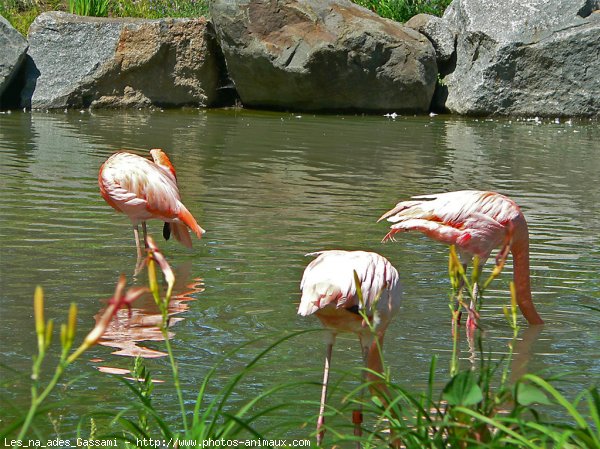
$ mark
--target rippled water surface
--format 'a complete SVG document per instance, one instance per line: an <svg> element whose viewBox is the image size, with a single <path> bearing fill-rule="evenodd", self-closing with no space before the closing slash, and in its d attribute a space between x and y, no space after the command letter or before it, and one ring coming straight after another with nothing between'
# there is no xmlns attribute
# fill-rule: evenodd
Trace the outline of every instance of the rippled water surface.
<svg viewBox="0 0 600 449"><path fill-rule="evenodd" d="M39 283L46 291L47 316L63 323L70 301L78 302L81 337L114 289L119 273L127 273L130 284L135 263L135 248L128 218L113 211L98 194L97 168L111 153L124 148L144 154L149 148L163 147L176 167L183 201L208 233L201 241L195 240L193 251L161 239L161 223L149 222L149 229L180 276L179 294L186 294L171 330L186 399L191 403L202 379L223 354L250 340L260 339L233 356L211 383L211 395L260 351L288 331L319 328L317 319L296 316L301 274L308 261L304 253L333 248L374 250L386 256L399 269L405 292L400 315L386 333L385 355L395 382L414 389L425 388L431 355L438 354L439 381L445 379L451 350L446 248L419 235L404 235L394 244L380 244L388 226L375 220L398 201L413 195L470 188L503 192L519 202L530 224L533 295L546 326L521 329L513 372L570 372L569 383L560 384L569 397L600 378L600 313L584 306L600 307L600 130L596 122L553 122L450 119L446 117L399 117L321 116L227 110L192 111L115 113L16 113L0 115L0 317L2 426L28 404L27 375L36 344L32 312L33 288ZM68 436L83 415L101 405L119 411L131 403L126 388L114 377L97 372L100 366L131 368L131 358L111 354L116 348L97 346L68 371L70 384L59 387L54 398L68 405L53 414L53 428ZM324 351L321 333L308 333L280 345L256 367L233 396L232 402L247 400L268 387L286 381L320 382ZM501 309L507 302L511 265L488 293L483 310L484 346L496 360L506 353L511 334ZM165 357L146 360L155 378L166 381L155 388L155 402L174 418L178 410ZM359 345L354 337L339 338L332 365L341 371L360 367ZM164 351L164 343L151 335L128 337L126 312L117 323L126 338L147 339L136 344L153 351ZM284 400L319 399L317 384L289 389ZM298 406L280 418L300 422L317 412L313 406ZM461 345L464 367L470 364L468 346L465 340ZM308 428L291 430L292 434L306 436L313 427ZM356 385L348 378L344 392Z"/></svg>

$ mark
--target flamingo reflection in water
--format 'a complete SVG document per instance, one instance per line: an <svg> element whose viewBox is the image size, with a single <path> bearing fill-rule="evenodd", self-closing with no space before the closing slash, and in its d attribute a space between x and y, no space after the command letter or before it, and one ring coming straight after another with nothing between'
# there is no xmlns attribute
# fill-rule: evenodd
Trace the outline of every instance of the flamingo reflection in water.
<svg viewBox="0 0 600 449"><path fill-rule="evenodd" d="M193 216L181 201L175 170L166 154L160 149L149 150L153 161L129 152L118 152L109 157L103 164L99 170L98 181L101 194L105 201L117 211L125 213L132 222L136 244L138 262L136 268L136 273L139 271L143 256L139 240L139 223L142 227L145 247L148 247L147 238L146 221L150 219L158 219L164 221L163 236L168 240L172 232L174 237L185 246L191 248L192 244L188 228L200 238L205 232L198 224Z"/></svg>
<svg viewBox="0 0 600 449"><path fill-rule="evenodd" d="M315 314L329 331L326 340L327 345L320 407L317 425L317 443L321 444L324 436L325 410L327 390L333 345L338 332L352 332L358 334L362 350L362 355L366 368L363 372L363 379L372 382L375 392L385 392L385 386L378 382L381 378L373 373L382 373L383 365L381 352L385 330L398 310L401 297L401 289L398 272L387 259L374 252L331 250L307 254L311 256L317 256L305 269L301 283L302 294L298 314L304 316ZM355 425L355 434L360 435L361 411L353 412L353 421ZM361 296L359 296L356 279L360 288Z"/></svg>
<svg viewBox="0 0 600 449"><path fill-rule="evenodd" d="M167 353L145 347L141 343L149 341L163 341L164 337L160 329L162 322L162 317L150 293L146 292L129 310L121 310L117 313L116 317L108 326L98 343L102 345L118 349L111 354L128 357L158 358L167 356ZM178 316L189 309L188 302L196 299L194 295L204 291L204 281L200 278L191 278L190 272L191 268L191 262L175 268L175 283L173 289L173 294L169 303L169 328L185 318ZM130 370L123 370L109 366L99 366L99 371L115 374L128 374ZM101 310L94 318L98 320L103 315ZM173 332L169 332L169 338L173 337ZM98 359L94 362L102 362L103 360Z"/></svg>
<svg viewBox="0 0 600 449"><path fill-rule="evenodd" d="M513 273L517 303L523 315L531 325L544 324L537 311L531 297L529 258L529 238L527 222L519 207L514 201L499 193L486 191L465 190L446 193L416 196L409 201L400 202L392 209L381 216L378 221L386 219L393 223L383 241L394 240L395 235L402 232L418 231L433 239L447 244L456 246L460 260L465 269L474 256L478 256L478 268L479 272L494 249L500 247L499 256L507 254L508 250L512 253L514 268ZM466 326L471 334L477 326L477 315L474 309L475 303L471 302ZM476 284L472 295L475 302L478 293Z"/></svg>

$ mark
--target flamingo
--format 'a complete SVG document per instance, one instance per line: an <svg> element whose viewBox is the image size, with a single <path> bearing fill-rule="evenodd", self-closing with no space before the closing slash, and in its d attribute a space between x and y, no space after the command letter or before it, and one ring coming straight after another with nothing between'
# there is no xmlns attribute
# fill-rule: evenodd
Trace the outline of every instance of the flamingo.
<svg viewBox="0 0 600 449"><path fill-rule="evenodd" d="M188 227L200 238L205 232L198 224L195 219L181 201L176 178L176 172L167 155L160 149L149 150L153 161L129 152L118 152L110 156L102 165L99 171L98 179L101 195L109 205L118 211L126 214L132 222L136 244L138 262L142 260L142 252L139 240L139 231L138 226L141 221L145 246L147 247L147 240L146 221L150 219L159 219L165 222L162 235L168 240L172 232L176 239L187 247L192 247L192 242L188 231Z"/></svg>
<svg viewBox="0 0 600 449"><path fill-rule="evenodd" d="M393 240L396 233L411 231L420 231L428 237L446 244L455 245L461 262L465 268L475 255L479 257L478 268L483 266L493 250L498 247L509 245L513 258L514 269L513 273L517 302L522 314L531 325L544 324L537 312L531 296L529 261L529 242L527 222L518 205L512 200L505 196L495 192L470 190L459 191L411 197L411 201L400 202L392 209L381 216L378 221L385 219L393 223L383 241ZM469 312L467 326L472 332L477 325L472 303ZM476 285L473 298L477 297Z"/></svg>
<svg viewBox="0 0 600 449"><path fill-rule="evenodd" d="M363 380L377 382L378 377L372 372L381 373L383 369L382 365L381 352L385 330L398 310L401 296L401 289L398 272L387 259L374 252L330 250L307 254L307 256L317 256L305 269L300 286L302 293L298 314L304 316L315 314L328 331L326 341L327 345L319 414L317 425L317 444L321 444L324 434L324 414L327 395L327 388L333 345L338 332L352 332L358 334L362 350L363 361L368 369L374 372L363 370ZM355 434L360 435L361 411L353 413L353 421L356 427ZM363 302L358 296L354 272L359 280ZM379 390L385 391L385 387L379 385ZM369 323L365 323L364 315L368 318Z"/></svg>

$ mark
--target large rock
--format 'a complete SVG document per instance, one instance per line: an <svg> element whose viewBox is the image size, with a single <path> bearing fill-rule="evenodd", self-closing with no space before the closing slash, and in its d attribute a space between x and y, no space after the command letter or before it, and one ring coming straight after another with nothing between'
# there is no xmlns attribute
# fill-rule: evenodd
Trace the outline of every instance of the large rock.
<svg viewBox="0 0 600 449"><path fill-rule="evenodd" d="M29 55L31 59L27 64L27 84L22 96L22 105L34 108L97 107L113 107L178 106L182 105L209 106L215 101L219 72L214 41L211 37L205 19L115 19L83 17L60 12L50 12L39 15L29 29Z"/></svg>
<svg viewBox="0 0 600 449"><path fill-rule="evenodd" d="M498 0L492 4L485 0L454 0L442 17L457 34L456 65L454 71L443 80L448 90L446 106L452 112L477 115L497 114L559 116L590 116L600 114L600 14L597 10L600 2L596 0L535 0L524 2L513 0Z"/></svg>
<svg viewBox="0 0 600 449"><path fill-rule="evenodd" d="M12 93L7 91L8 88L14 88L14 84L11 84L19 70L25 58L27 47L27 42L23 36L15 29L10 24L4 17L0 16L0 107L4 107L4 99Z"/></svg>
<svg viewBox="0 0 600 449"><path fill-rule="evenodd" d="M405 25L418 31L426 36L431 42L435 50L438 66L445 64L450 60L455 50L455 35L450 29L444 20L435 16L427 14L417 14L407 21Z"/></svg>
<svg viewBox="0 0 600 449"><path fill-rule="evenodd" d="M434 50L430 42L420 33L377 15L346 0L213 0L211 4L211 14L230 74L243 104L249 106L304 110L416 111L421 112L428 110L435 85L437 71Z"/></svg>

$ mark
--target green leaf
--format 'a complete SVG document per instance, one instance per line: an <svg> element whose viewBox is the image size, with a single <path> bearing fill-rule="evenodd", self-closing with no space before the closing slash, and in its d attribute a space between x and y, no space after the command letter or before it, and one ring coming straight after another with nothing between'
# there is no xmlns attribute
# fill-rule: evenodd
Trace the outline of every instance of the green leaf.
<svg viewBox="0 0 600 449"><path fill-rule="evenodd" d="M383 407L384 405L380 398L376 396L372 396L371 399L374 404L378 407Z"/></svg>
<svg viewBox="0 0 600 449"><path fill-rule="evenodd" d="M471 371L463 371L454 376L451 380L445 387L443 391L442 397L447 401L449 405L461 405L466 406L473 405L481 401L483 398L482 390L477 383Z"/></svg>
<svg viewBox="0 0 600 449"><path fill-rule="evenodd" d="M526 383L518 383L516 387L516 399L519 404L526 406L530 405L534 403L549 405L552 405L552 402L550 401L542 390L534 385Z"/></svg>

